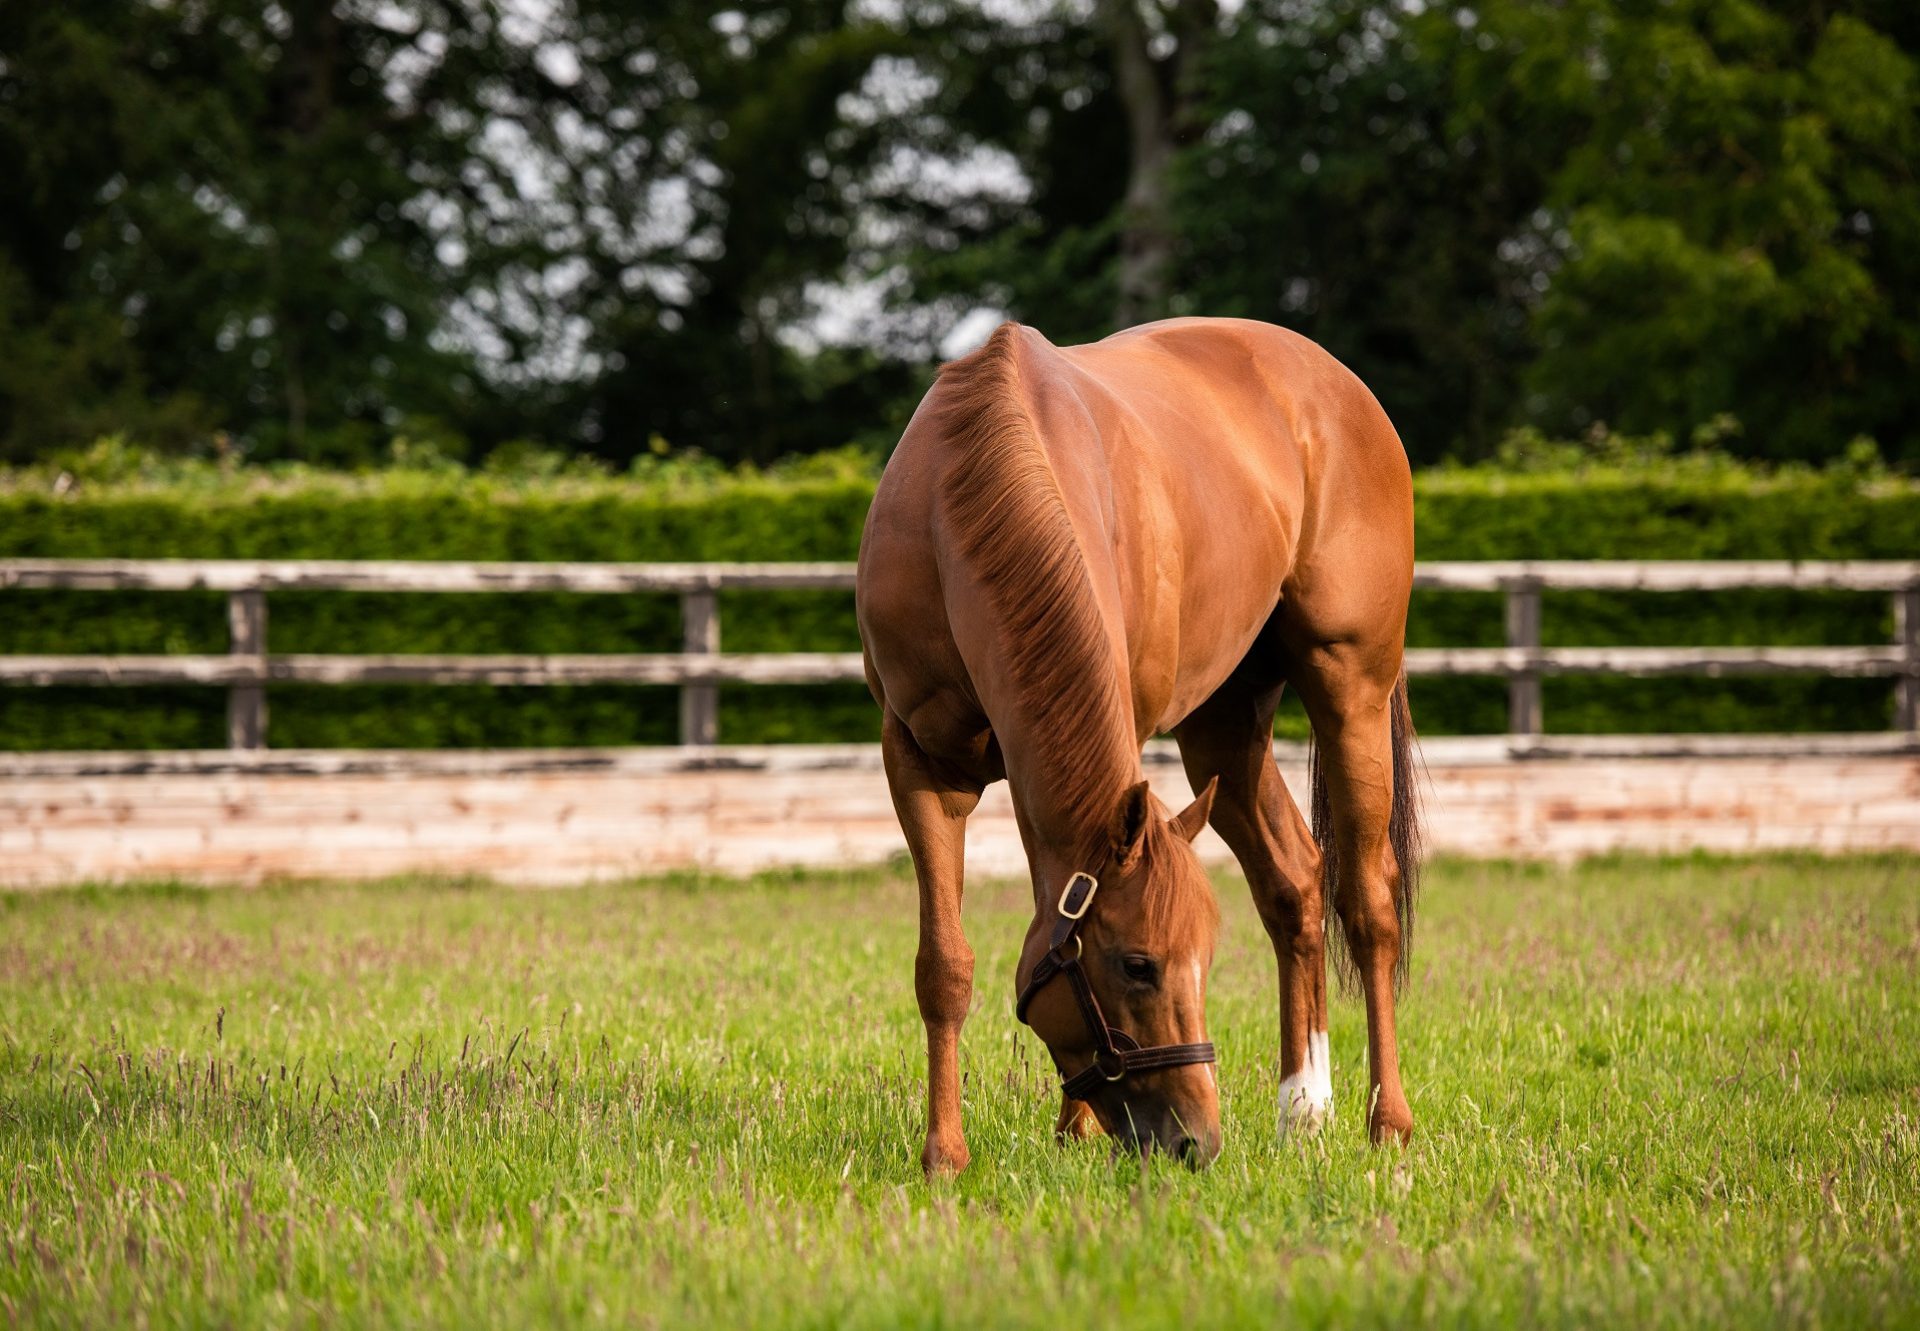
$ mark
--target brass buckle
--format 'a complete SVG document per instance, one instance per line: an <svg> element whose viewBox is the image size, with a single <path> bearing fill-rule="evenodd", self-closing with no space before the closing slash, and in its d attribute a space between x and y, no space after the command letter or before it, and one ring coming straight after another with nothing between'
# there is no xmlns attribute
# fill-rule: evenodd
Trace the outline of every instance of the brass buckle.
<svg viewBox="0 0 1920 1331"><path fill-rule="evenodd" d="M1093 876L1083 871L1077 871L1069 879L1059 899L1058 912L1063 918L1076 921L1084 917L1091 904L1099 884ZM1081 889L1084 883L1084 894L1079 901L1077 910L1069 908L1070 899L1077 889Z"/></svg>

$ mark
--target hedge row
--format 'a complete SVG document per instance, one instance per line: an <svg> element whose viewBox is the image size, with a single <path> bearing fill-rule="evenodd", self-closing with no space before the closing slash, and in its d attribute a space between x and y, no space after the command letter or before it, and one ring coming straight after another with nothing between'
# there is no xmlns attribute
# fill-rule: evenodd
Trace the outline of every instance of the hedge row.
<svg viewBox="0 0 1920 1331"><path fill-rule="evenodd" d="M532 560L851 560L872 489L871 467L842 461L789 475L654 472L639 476L563 475L525 480L442 470L345 476L299 472L229 475L205 467L76 486L36 472L0 477L0 556ZM1843 469L1759 474L1730 463L1691 459L1523 475L1462 468L1419 477L1417 527L1422 558L1910 558L1920 555L1920 485L1879 473ZM672 690L618 688L524 689L288 687L271 691L271 742L280 747L419 747L672 742L677 710ZM270 597L270 645L285 652L578 652L674 650L680 630L674 597L282 595ZM1889 724L1891 689L1879 681L1554 679L1546 688L1547 725L1557 732L1876 729ZM1713 596L1548 594L1544 608L1546 641L1571 644L1866 643L1890 640L1888 597L1758 593ZM225 651L224 601L218 595L16 592L0 593L0 653ZM218 747L225 707L219 690L0 689L0 746L13 749ZM726 689L721 714L725 742L871 739L878 718L862 687ZM729 651L844 650L857 646L849 595L739 592L721 597L724 644ZM1415 683L1415 716L1426 733L1494 732L1504 727L1504 688L1495 680L1424 681ZM1498 597L1434 593L1416 598L1410 640L1417 645L1492 645L1502 640Z"/></svg>

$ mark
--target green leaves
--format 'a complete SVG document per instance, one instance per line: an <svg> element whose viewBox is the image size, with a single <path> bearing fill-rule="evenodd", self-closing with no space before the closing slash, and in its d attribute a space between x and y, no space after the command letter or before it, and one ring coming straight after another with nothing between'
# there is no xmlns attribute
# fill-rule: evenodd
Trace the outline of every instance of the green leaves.
<svg viewBox="0 0 1920 1331"><path fill-rule="evenodd" d="M1005 310L1070 343L1111 332L1124 286L1134 307L1272 319L1319 339L1374 387L1419 462L1486 456L1514 425L1578 435L1595 423L1679 438L1724 412L1747 423L1740 448L1774 458L1823 458L1862 434L1905 463L1920 451L1920 26L1903 0L1451 0L1423 6L1367 0L991 5L975 0L775 0L732 8L691 0L448 0L126 3L0 5L0 459L25 459L115 429L170 451L204 450L220 430L253 456L360 466L399 432L471 458L516 437L625 462L652 445L749 461L897 437L949 334L968 312ZM1141 198L1124 207L1141 127L1119 92L1115 19L1131 11L1151 69L1130 104L1165 103Z"/></svg>
<svg viewBox="0 0 1920 1331"><path fill-rule="evenodd" d="M1210 71L1216 132L1190 153L1185 177L1188 301L1193 311L1245 313L1289 324L1323 341L1374 386L1418 459L1484 454L1509 424L1529 422L1563 434L1595 424L1682 436L1722 412L1746 422L1745 449L1770 457L1829 457L1853 434L1874 435L1898 457L1920 458L1920 185L1909 167L1920 135L1915 42L1873 25L1898 21L1864 4L1833 14L1788 3L1598 0L1445 5L1410 16L1364 0L1348 0L1303 19L1293 6L1257 3Z"/></svg>
<svg viewBox="0 0 1920 1331"><path fill-rule="evenodd" d="M1578 19L1591 44L1559 47L1589 78L1543 82L1539 94L1578 118L1584 139L1549 176L1548 199L1570 218L1573 244L1542 299L1535 320L1538 354L1527 381L1544 398L1539 419L1559 429L1601 418L1621 428L1685 430L1719 411L1741 415L1755 450L1771 456L1822 456L1852 432L1878 434L1905 455L1920 449L1920 418L1909 390L1918 312L1910 298L1920 266L1878 242L1880 230L1908 233L1920 222L1920 190L1907 167L1869 142L1911 143L1916 130L1915 59L1852 14L1823 21L1783 5L1686 3L1644 16L1631 6L1587 5Z"/></svg>

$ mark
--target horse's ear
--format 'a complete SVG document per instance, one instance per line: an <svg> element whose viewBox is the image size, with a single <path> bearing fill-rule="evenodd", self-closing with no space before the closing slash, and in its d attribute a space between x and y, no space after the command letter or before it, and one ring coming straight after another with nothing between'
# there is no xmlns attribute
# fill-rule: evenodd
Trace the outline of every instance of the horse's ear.
<svg viewBox="0 0 1920 1331"><path fill-rule="evenodd" d="M1217 790L1218 780L1217 774L1207 784L1187 808L1170 820L1170 827L1185 840L1192 842L1206 825Z"/></svg>
<svg viewBox="0 0 1920 1331"><path fill-rule="evenodd" d="M1126 863L1139 853L1152 811L1149 783L1142 781L1130 787L1123 795L1114 817L1111 831L1115 858L1119 863Z"/></svg>

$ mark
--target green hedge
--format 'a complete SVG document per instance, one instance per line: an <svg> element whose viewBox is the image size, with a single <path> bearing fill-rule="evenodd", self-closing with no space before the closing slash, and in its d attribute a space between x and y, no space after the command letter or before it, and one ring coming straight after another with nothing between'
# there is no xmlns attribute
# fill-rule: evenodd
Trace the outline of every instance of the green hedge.
<svg viewBox="0 0 1920 1331"><path fill-rule="evenodd" d="M1435 471L1418 477L1416 531L1422 559L1910 559L1920 555L1920 485L1867 468L1789 469L1771 475L1708 457L1515 475L1482 468ZM1892 687L1884 681L1829 679L1647 679L1551 678L1543 686L1548 730L1575 733L1873 730L1891 724ZM1886 643L1892 635L1892 600L1884 594L1819 594L1755 591L1707 594L1545 593L1542 638L1548 645L1798 645ZM1505 727L1505 689L1488 681L1425 679L1413 684L1416 720L1430 733L1492 733ZM1412 646L1496 645L1502 641L1502 604L1498 596L1417 594L1408 635Z"/></svg>
<svg viewBox="0 0 1920 1331"><path fill-rule="evenodd" d="M448 468L342 475L289 471L228 473L192 465L75 484L46 469L0 477L0 556L544 560L851 560L872 489L872 467L844 457L768 475L651 465L632 475L492 476ZM1423 559L1568 558L1910 558L1920 555L1920 486L1861 467L1765 474L1707 458L1512 474L1477 468L1431 472L1418 478L1418 545ZM529 689L284 687L271 691L271 741L280 748L671 743L678 719L672 690L612 688ZM283 652L578 652L674 650L680 633L674 597L432 596L276 593L269 599L271 646ZM1875 680L1617 681L1549 680L1547 722L1556 732L1875 729L1888 725L1891 689ZM1600 644L1865 643L1888 641L1892 617L1886 596L1751 593L1716 597L1549 593L1544 607L1547 642ZM224 652L224 599L207 594L0 592L0 652ZM0 689L0 748L218 747L225 704L218 689ZM724 690L721 737L728 742L872 739L878 719L861 686ZM848 594L740 593L721 597L727 650L847 650L858 646ZM1504 727L1504 690L1496 680L1423 681L1415 683L1415 716L1427 734L1496 731ZM1417 645L1494 645L1502 639L1498 597L1430 594L1416 598L1410 640Z"/></svg>

